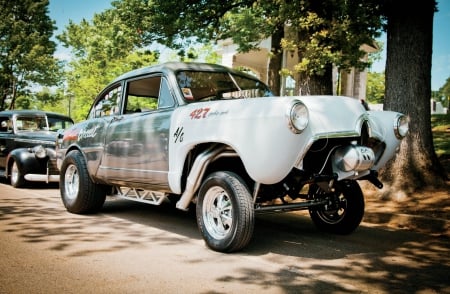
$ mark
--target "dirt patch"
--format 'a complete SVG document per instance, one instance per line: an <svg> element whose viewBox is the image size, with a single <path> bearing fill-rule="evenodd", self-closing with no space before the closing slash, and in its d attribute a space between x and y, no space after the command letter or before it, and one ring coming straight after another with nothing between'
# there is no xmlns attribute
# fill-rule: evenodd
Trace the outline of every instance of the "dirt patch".
<svg viewBox="0 0 450 294"><path fill-rule="evenodd" d="M366 206L366 212L364 221L376 224L380 224L392 227L408 229L450 238L450 181L447 181L447 187L439 189L429 188L412 195L408 195L397 199L384 199L382 191L375 188L369 183L360 183L365 194ZM450 156L441 156L440 160L446 170L448 175L450 175Z"/></svg>

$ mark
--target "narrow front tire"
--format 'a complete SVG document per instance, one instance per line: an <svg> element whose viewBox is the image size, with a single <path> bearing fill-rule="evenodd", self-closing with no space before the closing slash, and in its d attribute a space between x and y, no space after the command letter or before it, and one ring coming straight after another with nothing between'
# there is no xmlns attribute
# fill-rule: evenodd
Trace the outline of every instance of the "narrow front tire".
<svg viewBox="0 0 450 294"><path fill-rule="evenodd" d="M255 219L252 199L249 191L244 181L237 175L231 172L215 172L206 178L199 190L199 195L196 210L198 227L208 247L216 251L223 252L232 252L240 250L247 246L251 239L253 232Z"/></svg>
<svg viewBox="0 0 450 294"><path fill-rule="evenodd" d="M10 178L10 182L12 187L19 188L24 187L26 183L26 180L24 179L24 175L21 171L18 165L16 160L13 160L11 167Z"/></svg>

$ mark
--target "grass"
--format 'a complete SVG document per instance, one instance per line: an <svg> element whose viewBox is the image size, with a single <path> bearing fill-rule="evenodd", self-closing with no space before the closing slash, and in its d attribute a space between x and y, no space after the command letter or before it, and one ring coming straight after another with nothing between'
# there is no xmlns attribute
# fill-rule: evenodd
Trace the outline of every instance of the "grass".
<svg viewBox="0 0 450 294"><path fill-rule="evenodd" d="M446 157L450 157L450 113L445 115L432 115L431 124L432 124L433 138L435 150L438 157L444 156Z"/></svg>

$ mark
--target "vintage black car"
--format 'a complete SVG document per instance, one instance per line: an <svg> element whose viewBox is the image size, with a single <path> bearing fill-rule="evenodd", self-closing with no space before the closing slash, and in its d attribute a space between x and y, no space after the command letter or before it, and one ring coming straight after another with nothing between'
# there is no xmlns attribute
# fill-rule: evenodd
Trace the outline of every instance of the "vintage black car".
<svg viewBox="0 0 450 294"><path fill-rule="evenodd" d="M12 186L17 187L22 187L28 182L59 182L59 172L56 167L55 148L55 144L58 131L72 126L74 122L70 117L56 113L31 110L11 110L0 112L0 176L9 178Z"/></svg>

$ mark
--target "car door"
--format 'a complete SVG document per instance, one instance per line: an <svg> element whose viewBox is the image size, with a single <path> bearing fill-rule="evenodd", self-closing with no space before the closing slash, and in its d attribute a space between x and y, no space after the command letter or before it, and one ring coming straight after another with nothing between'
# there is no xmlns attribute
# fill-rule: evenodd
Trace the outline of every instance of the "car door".
<svg viewBox="0 0 450 294"><path fill-rule="evenodd" d="M120 113L121 98L122 92L122 87L121 83L117 83L104 90L96 99L88 115L88 119L65 131L64 135L65 147L69 146L74 143L80 146L85 156L89 173L95 177L100 173L99 169L102 157L105 151L105 139L106 133L110 124Z"/></svg>
<svg viewBox="0 0 450 294"><path fill-rule="evenodd" d="M116 117L109 125L105 141L105 150L101 166L103 176L110 182L131 186L159 190L168 190L168 175L169 165L168 152L170 121L175 101L171 93L166 79L160 74L132 80L126 82L122 115Z"/></svg>

